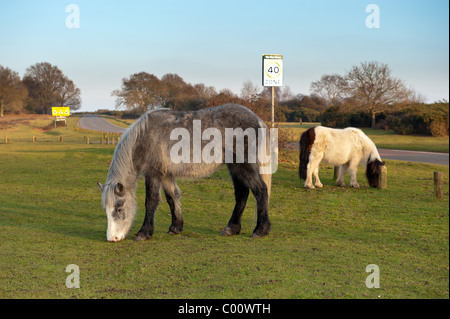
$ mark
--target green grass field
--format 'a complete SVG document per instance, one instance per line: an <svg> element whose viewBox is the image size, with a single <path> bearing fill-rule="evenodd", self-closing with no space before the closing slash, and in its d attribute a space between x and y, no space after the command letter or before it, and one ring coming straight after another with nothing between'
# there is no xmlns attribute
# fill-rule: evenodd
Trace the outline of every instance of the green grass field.
<svg viewBox="0 0 450 319"><path fill-rule="evenodd" d="M281 163L273 179L270 213L272 228L270 236L258 239L250 238L254 225L255 200L251 195L243 218L241 235L223 238L219 232L227 223L234 205L232 184L225 167L207 179L179 181L185 226L182 234L173 236L166 233L171 221L169 206L162 201L156 216L155 234L150 241L134 242L134 236L143 222L144 188L140 179L137 195L139 209L128 239L118 243L106 242L106 217L100 205L100 192L95 182L104 182L114 149L113 145L83 145L83 136L87 134L96 139L99 135L75 131L73 118L67 131L64 127L42 133L26 125L12 130L0 131L0 298L449 298L449 217L448 166L388 161L388 190L369 189L362 170L358 173L361 189L337 188L332 179L333 169L323 165L321 172L324 189L308 190L301 187L296 164ZM444 172L445 200L436 200L433 195L433 173L436 169ZM80 289L70 289L65 286L68 264L77 264L80 270ZM366 288L365 281L368 275L365 271L368 264L377 264L380 270L380 288ZM39 141L33 145L27 137L30 132L37 132ZM10 137L10 144L4 144L2 138L7 133ZM63 145L58 138L60 134L65 135Z"/></svg>

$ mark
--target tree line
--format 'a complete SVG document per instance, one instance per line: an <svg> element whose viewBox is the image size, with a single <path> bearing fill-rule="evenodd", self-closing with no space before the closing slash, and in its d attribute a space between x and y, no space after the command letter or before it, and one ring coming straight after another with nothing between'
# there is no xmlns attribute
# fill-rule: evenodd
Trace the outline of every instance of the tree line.
<svg viewBox="0 0 450 319"><path fill-rule="evenodd" d="M281 122L316 121L330 127L344 127L348 126L380 128L391 128L402 134L417 133L435 135L448 135L448 102L430 104L424 104L422 96L409 87L400 79L394 76L388 65L372 60L353 67L344 74L325 74L318 80L312 82L310 86L310 94L293 94L289 86L275 87L275 120ZM116 98L115 103L116 110L125 109L123 117L137 117L149 110L162 107L180 111L191 111L227 103L237 103L248 107L266 121L270 121L271 107L271 88L259 86L249 81L244 81L239 94L234 94L229 88L218 91L212 86L208 86L202 83L194 84L188 83L180 76L172 73L166 74L159 78L155 75L147 72L138 72L122 79L120 88L110 92ZM45 61L29 67L22 80L14 70L0 66L0 115L5 110L10 112L24 110L33 113L50 114L51 106L69 106L74 111L81 107L80 90L56 67Z"/></svg>
<svg viewBox="0 0 450 319"><path fill-rule="evenodd" d="M79 88L56 66L54 66L47 62L41 62L33 65L26 69L22 80L17 72L7 67L0 65L0 116L3 117L5 111L10 112L19 112L26 111L30 113L43 114L51 114L51 108L54 106L64 106L69 107L73 110L77 110L81 108L81 93Z"/></svg>
<svg viewBox="0 0 450 319"><path fill-rule="evenodd" d="M387 64L372 61L362 63L357 66L353 66L345 75L333 74L325 74L318 80L311 83L309 95L298 94L294 95L288 86L275 88L275 121L319 121L326 125L337 127L344 126L370 126L377 129L377 119L385 119L386 115L400 112L407 109L413 105L423 103L423 97L410 88L400 79L393 76L391 71ZM116 109L127 109L127 115L138 116L151 109L159 107L164 107L182 111L195 110L230 102L238 103L247 106L266 120L269 115L271 100L271 89L258 86L249 81L244 82L239 95L235 94L227 89L217 92L214 87L187 83L178 74L166 74L160 78L147 72L141 72L122 79L122 88L113 91L112 95L116 97ZM390 124L399 122L390 120ZM382 125L387 125L385 120Z"/></svg>

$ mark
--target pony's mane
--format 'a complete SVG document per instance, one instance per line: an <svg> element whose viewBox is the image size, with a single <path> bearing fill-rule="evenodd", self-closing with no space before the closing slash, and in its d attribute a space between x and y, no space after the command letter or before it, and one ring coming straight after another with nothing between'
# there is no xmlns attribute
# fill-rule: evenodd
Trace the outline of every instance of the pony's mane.
<svg viewBox="0 0 450 319"><path fill-rule="evenodd" d="M114 154L109 170L106 184L114 184L118 182L125 183L131 178L136 179L138 174L133 163L133 159L134 147L137 141L148 129L148 118L153 112L160 111L167 111L171 109L161 108L159 109L151 110L142 115L139 119L128 128L122 136L120 141L117 145Z"/></svg>

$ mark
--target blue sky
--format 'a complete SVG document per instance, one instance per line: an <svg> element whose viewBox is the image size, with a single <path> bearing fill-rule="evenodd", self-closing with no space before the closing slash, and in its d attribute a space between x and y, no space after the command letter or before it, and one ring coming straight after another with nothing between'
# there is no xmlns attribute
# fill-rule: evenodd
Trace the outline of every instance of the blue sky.
<svg viewBox="0 0 450 319"><path fill-rule="evenodd" d="M228 88L238 94L243 82L248 80L261 85L261 54L284 54L284 84L289 86L293 93L309 94L310 83L325 74L337 73L343 74L354 65L375 60L389 65L394 75L423 95L430 102L449 97L449 2L445 0L396 1L374 0L270 0L226 0L222 1L208 0L123 1L53 0L0 0L0 64L16 71L22 76L30 65L46 61L57 66L81 89L83 102L82 110L91 111L101 108L114 108L114 98L109 94L121 86L121 79L137 72L145 71L160 77L167 73L177 73L188 83L203 83L219 90ZM376 4L380 10L380 28L366 28L366 6ZM76 4L80 11L80 27L71 29L66 26L66 6Z"/></svg>

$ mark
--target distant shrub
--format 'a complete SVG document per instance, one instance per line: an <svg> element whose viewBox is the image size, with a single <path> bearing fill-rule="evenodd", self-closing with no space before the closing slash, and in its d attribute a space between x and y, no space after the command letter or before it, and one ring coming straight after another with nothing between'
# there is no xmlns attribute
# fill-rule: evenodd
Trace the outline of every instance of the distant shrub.
<svg viewBox="0 0 450 319"><path fill-rule="evenodd" d="M355 113L342 112L339 106L327 108L318 118L318 119L324 126L336 128L343 128L351 126L354 127L371 127L371 118L369 113L362 111Z"/></svg>
<svg viewBox="0 0 450 319"><path fill-rule="evenodd" d="M297 109L286 113L286 120L289 122L299 122L301 118L302 122L316 122L318 117L320 114L320 112L314 109L303 107L301 107Z"/></svg>
<svg viewBox="0 0 450 319"><path fill-rule="evenodd" d="M430 125L430 132L432 136L440 137L441 136L448 136L449 134L449 125L448 116L446 121L433 121Z"/></svg>
<svg viewBox="0 0 450 319"><path fill-rule="evenodd" d="M349 124L350 114L345 113L341 112L341 110L339 106L332 106L334 107L330 107L323 112L322 113L318 118L322 125L329 127L337 128L341 128L349 126Z"/></svg>
<svg viewBox="0 0 450 319"><path fill-rule="evenodd" d="M389 115L386 120L388 126L398 133L403 135L412 134L419 134L435 136L436 137L449 135L449 103L436 103L434 104L416 104L400 112L397 112Z"/></svg>
<svg viewBox="0 0 450 319"><path fill-rule="evenodd" d="M139 118L142 114L142 113L135 109L135 110L124 111L122 114L121 119L135 119Z"/></svg>
<svg viewBox="0 0 450 319"><path fill-rule="evenodd" d="M371 117L369 113L363 112L358 112L360 113L356 113L350 114L349 122L350 126L355 127L370 127L371 125Z"/></svg>
<svg viewBox="0 0 450 319"><path fill-rule="evenodd" d="M405 135L411 135L416 134L425 135L429 135L437 137L449 135L449 103L440 103L428 104L418 103L400 111L390 112L378 113L376 117L376 128L381 129L391 129L400 134ZM351 113L343 112L339 106L328 108L318 116L317 120L325 126L337 128L351 127L371 127L371 115L367 112L362 111L355 113Z"/></svg>

